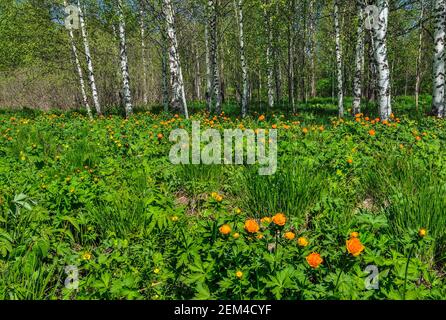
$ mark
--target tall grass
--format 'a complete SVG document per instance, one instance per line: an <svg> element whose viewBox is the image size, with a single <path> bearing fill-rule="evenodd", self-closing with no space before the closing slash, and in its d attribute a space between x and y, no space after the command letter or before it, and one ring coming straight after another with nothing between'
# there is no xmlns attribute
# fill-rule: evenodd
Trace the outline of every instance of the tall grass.
<svg viewBox="0 0 446 320"><path fill-rule="evenodd" d="M304 218L311 206L317 202L324 184L324 178L323 173L307 165L303 165L297 162L289 162L278 165L279 169L274 175L268 176L260 176L254 166L245 169L241 183L244 187L240 189L243 206L255 216L262 216L279 212L283 212L290 216L299 217Z"/></svg>
<svg viewBox="0 0 446 320"><path fill-rule="evenodd" d="M420 228L426 228L435 241L434 250L433 255L436 261L445 261L446 257L446 181L436 174L436 170L432 170L423 163L417 162L411 158L405 159L396 159L391 158L388 162L379 164L374 175L375 193L382 202L391 224L391 231L399 236L403 236L410 230L417 230Z"/></svg>

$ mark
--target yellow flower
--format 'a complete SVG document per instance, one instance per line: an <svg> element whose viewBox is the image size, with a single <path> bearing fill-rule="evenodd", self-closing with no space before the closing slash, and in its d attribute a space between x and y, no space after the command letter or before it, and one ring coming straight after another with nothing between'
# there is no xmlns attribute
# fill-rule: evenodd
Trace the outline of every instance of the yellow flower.
<svg viewBox="0 0 446 320"><path fill-rule="evenodd" d="M243 277L243 272L239 271L236 272L236 277L240 279Z"/></svg>
<svg viewBox="0 0 446 320"><path fill-rule="evenodd" d="M243 211L239 208L237 208L235 211L236 214L239 214Z"/></svg>
<svg viewBox="0 0 446 320"><path fill-rule="evenodd" d="M171 221L176 222L179 220L178 216L173 216L171 219Z"/></svg>
<svg viewBox="0 0 446 320"><path fill-rule="evenodd" d="M351 238L358 238L359 237L359 233L357 232L352 232L350 235Z"/></svg>
<svg viewBox="0 0 446 320"><path fill-rule="evenodd" d="M159 274L161 270L159 268L155 268L154 271L155 274Z"/></svg>
<svg viewBox="0 0 446 320"><path fill-rule="evenodd" d="M264 235L260 233L255 237L260 240L263 239Z"/></svg>
<svg viewBox="0 0 446 320"><path fill-rule="evenodd" d="M297 241L297 242L299 246L304 247L308 246L309 242L305 237L299 237Z"/></svg>
<svg viewBox="0 0 446 320"><path fill-rule="evenodd" d="M82 256L83 259L86 260L90 260L92 256L91 253L87 252L85 252Z"/></svg>
<svg viewBox="0 0 446 320"><path fill-rule="evenodd" d="M263 217L263 219L262 217L260 221L262 224L266 224L266 225L270 223L271 222L271 218L269 217Z"/></svg>
<svg viewBox="0 0 446 320"><path fill-rule="evenodd" d="M424 238L427 234L427 230L425 228L421 228L418 233L418 235L422 238Z"/></svg>
<svg viewBox="0 0 446 320"><path fill-rule="evenodd" d="M289 240L293 240L295 237L295 233L294 233L290 231L288 233L287 231L284 235L285 238Z"/></svg>
<svg viewBox="0 0 446 320"><path fill-rule="evenodd" d="M233 236L234 239L238 239L240 236L240 234L238 233L234 233Z"/></svg>

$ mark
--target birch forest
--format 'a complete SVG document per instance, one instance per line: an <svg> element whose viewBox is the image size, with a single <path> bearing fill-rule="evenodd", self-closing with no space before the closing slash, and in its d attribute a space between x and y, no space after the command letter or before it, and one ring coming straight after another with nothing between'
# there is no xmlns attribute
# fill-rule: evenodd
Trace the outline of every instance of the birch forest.
<svg viewBox="0 0 446 320"><path fill-rule="evenodd" d="M152 1L102 1L78 0L67 14L67 1L31 1L3 1L1 9L1 56L0 105L12 107L83 109L89 114L101 114L118 107L128 118L135 108L144 109L160 108L165 111L182 113L188 117L188 109L195 109L205 105L210 112L220 113L224 104L239 105L239 113L244 116L253 111L279 110L296 113L300 106L315 98L329 98L337 105L339 117L361 113L361 106L374 104L381 119L389 119L393 102L400 96L416 98L415 111L444 117L444 2L431 0L371 1L266 0ZM424 102L420 108L420 96L433 96L432 103Z"/></svg>
<svg viewBox="0 0 446 320"><path fill-rule="evenodd" d="M222 301L269 301L246 309L235 306L225 311L262 317L272 310L300 310L302 300L446 300L446 125L445 72L446 0L0 0L0 300L154 300L146 310L162 313L162 319L210 316L211 309L197 307L196 300ZM311 313L332 310L311 305ZM156 304L157 300L173 300L172 304Z"/></svg>

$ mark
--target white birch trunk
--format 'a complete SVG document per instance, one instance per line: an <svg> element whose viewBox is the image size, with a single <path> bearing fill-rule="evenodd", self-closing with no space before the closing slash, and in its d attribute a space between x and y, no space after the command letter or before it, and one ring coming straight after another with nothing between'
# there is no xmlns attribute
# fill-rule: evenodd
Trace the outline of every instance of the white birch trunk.
<svg viewBox="0 0 446 320"><path fill-rule="evenodd" d="M234 0L235 10L236 8L236 14L239 26L239 32L240 54L240 59L242 70L242 88L243 86L242 93L242 117L246 117L248 110L248 70L245 53L244 27L243 12L243 0Z"/></svg>
<svg viewBox="0 0 446 320"><path fill-rule="evenodd" d="M387 45L386 41L389 10L389 4L388 0L379 0L377 1L379 12L378 20L379 26L373 29L374 39L374 52L377 69L377 73L378 79L377 83L378 87L378 101L380 118L383 120L388 120L392 112L391 105L391 95L390 74L387 50Z"/></svg>
<svg viewBox="0 0 446 320"><path fill-rule="evenodd" d="M267 35L268 38L266 54L267 66L267 78L268 100L268 104L269 108L274 108L274 82L273 84L274 79L273 60L272 53L273 55L273 50L272 46L273 38L270 13L269 12L270 8L269 7L269 0L265 0L265 16Z"/></svg>
<svg viewBox="0 0 446 320"><path fill-rule="evenodd" d="M216 0L208 0L209 18L209 22L210 44L210 59L212 75L213 93L216 99L216 103L215 110L217 114L221 113L221 106L222 102L221 87L220 70L218 64L218 50L217 27L217 23ZM211 97L211 102L213 100Z"/></svg>
<svg viewBox="0 0 446 320"><path fill-rule="evenodd" d="M344 117L344 106L343 99L344 101L343 92L343 76L342 55L341 38L340 34L339 11L339 5L338 0L335 0L334 5L334 16L335 32L336 52L337 74L338 103L339 117Z"/></svg>
<svg viewBox="0 0 446 320"><path fill-rule="evenodd" d="M418 113L419 107L419 99L421 80L421 62L422 56L423 34L423 27L424 11L425 9L424 4L424 0L421 0L420 25L419 35L418 50L417 60L416 67L416 73L415 94L415 99L416 109Z"/></svg>
<svg viewBox="0 0 446 320"><path fill-rule="evenodd" d="M212 110L212 71L211 60L209 38L210 38L209 34L209 30L208 21L205 25L205 36L206 58L206 84L207 82L206 91L206 98L207 108L210 113Z"/></svg>
<svg viewBox="0 0 446 320"><path fill-rule="evenodd" d="M432 105L433 112L437 117L441 118L445 116L445 51L445 43L446 5L445 0L435 0L435 23L434 46L434 56L433 79L433 100Z"/></svg>
<svg viewBox="0 0 446 320"><path fill-rule="evenodd" d="M82 68L79 59L76 46L75 43L75 39L74 35L73 30L72 28L68 28L71 46L75 63L76 69L78 73L81 91L83 103L87 111L89 118L92 119L92 113L91 108L88 102L88 99L86 91ZM67 7L68 5L66 0L64 0L64 6Z"/></svg>
<svg viewBox="0 0 446 320"><path fill-rule="evenodd" d="M317 94L316 89L316 77L315 73L316 71L315 67L316 63L316 54L315 50L316 42L315 38L316 34L316 17L315 0L311 0L310 2L310 6L309 10L310 14L310 23L309 30L310 36L309 34L310 44L310 53L311 57L310 57L311 79L311 98L315 98Z"/></svg>
<svg viewBox="0 0 446 320"><path fill-rule="evenodd" d="M123 83L123 95L125 107L126 116L129 117L133 112L132 100L130 88L130 80L128 62L127 50L126 46L125 25L125 21L124 17L123 12L122 0L118 0L119 27L120 52L120 59L121 71Z"/></svg>
<svg viewBox="0 0 446 320"><path fill-rule="evenodd" d="M173 110L182 110L182 111L187 119L189 118L185 92L184 83L180 60L178 49L178 44L175 27L174 20L174 11L173 6L170 0L163 0L163 10L164 16L166 20L167 30L167 35L169 43L169 60L171 80L172 94L172 98L171 102Z"/></svg>
<svg viewBox="0 0 446 320"><path fill-rule="evenodd" d="M362 82L364 61L364 24L364 7L362 2L363 1L359 0L357 1L358 15L357 40L356 46L355 67L355 73L353 83L353 94L354 96L353 101L352 114L354 115L360 113L361 111L362 86Z"/></svg>
<svg viewBox="0 0 446 320"><path fill-rule="evenodd" d="M140 22L141 44L142 65L143 69L143 101L146 106L148 103L148 89L147 72L148 68L147 64L146 53L145 30L144 17L144 13L142 9L140 9Z"/></svg>
<svg viewBox="0 0 446 320"><path fill-rule="evenodd" d="M81 5L80 0L78 0L79 15L79 19L81 30L85 51L86 61L87 59L87 65L89 77L90 86L91 86L93 100L96 111L98 115L102 114L100 105L99 101L99 97L95 81L93 64L91 56L86 25Z"/></svg>

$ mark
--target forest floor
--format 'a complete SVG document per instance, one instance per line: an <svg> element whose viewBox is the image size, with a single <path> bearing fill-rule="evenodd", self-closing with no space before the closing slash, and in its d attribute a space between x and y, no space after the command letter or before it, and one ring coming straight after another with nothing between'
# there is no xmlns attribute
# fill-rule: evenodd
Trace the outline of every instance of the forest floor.
<svg viewBox="0 0 446 320"><path fill-rule="evenodd" d="M201 112L194 112L190 121L176 115L141 112L129 119L113 115L91 121L77 112L0 111L0 299L357 299L444 299L446 295L445 267L446 251L446 122L414 113L413 101L401 98L394 105L395 113L388 123L368 113L337 120L335 105L315 100L299 109L297 114L255 113L243 120L231 115L235 107L227 106L224 114L213 117ZM178 128L191 129L191 120L200 121L203 128L278 129L278 166L275 175L260 176L257 165L174 165L169 161L170 132Z"/></svg>

